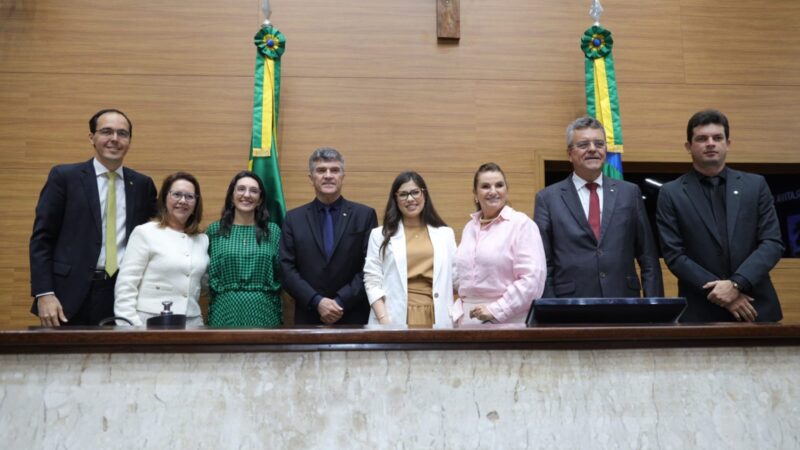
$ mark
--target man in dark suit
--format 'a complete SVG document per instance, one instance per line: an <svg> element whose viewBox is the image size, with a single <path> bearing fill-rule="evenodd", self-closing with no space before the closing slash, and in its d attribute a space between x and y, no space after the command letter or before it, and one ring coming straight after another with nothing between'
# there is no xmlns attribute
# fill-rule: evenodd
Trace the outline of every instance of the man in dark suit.
<svg viewBox="0 0 800 450"><path fill-rule="evenodd" d="M705 110L695 114L688 122L686 149L692 158L693 170L666 184L660 190L657 209L657 218L663 255L669 268L678 278L679 295L688 298L688 307L680 320L700 322L733 321L778 321L783 318L780 304L768 272L778 263L783 251L780 229L771 193L763 177L730 169L725 163L730 143L729 123L724 114L715 110Z"/></svg>
<svg viewBox="0 0 800 450"><path fill-rule="evenodd" d="M76 325L96 325L104 318L113 316L114 290L117 269L124 253L127 239L134 227L149 220L156 212L156 188L151 178L121 166L132 140L132 123L120 110L106 109L96 113L89 121L89 139L96 153L94 158L86 162L56 166L52 168L38 200L30 243L31 288L34 299L31 312L39 317L43 326Z"/></svg>
<svg viewBox="0 0 800 450"><path fill-rule="evenodd" d="M375 210L367 206L348 201L341 196L344 174L344 161L340 153L335 149L323 147L315 151L309 159L309 178L317 197L311 202L288 212L284 222L280 247L283 287L295 299L295 324L367 324L369 312L369 305L363 281L363 269L371 230L377 226L377 216Z"/></svg>
<svg viewBox="0 0 800 450"><path fill-rule="evenodd" d="M567 153L575 171L564 180L554 184L537 193L535 205L534 219L541 233L547 261L547 275L543 298L627 297L640 297L642 290L645 296L663 296L663 283L656 247L639 188L634 184L604 176L602 170L606 155L606 140L603 125L594 118L584 117L574 121L567 127ZM641 282L636 272L634 260L638 261L641 272Z"/></svg>

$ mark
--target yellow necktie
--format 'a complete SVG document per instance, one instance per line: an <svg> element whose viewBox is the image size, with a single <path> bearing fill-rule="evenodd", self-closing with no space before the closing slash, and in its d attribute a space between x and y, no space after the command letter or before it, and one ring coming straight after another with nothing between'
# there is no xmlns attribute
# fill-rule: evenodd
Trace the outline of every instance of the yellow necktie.
<svg viewBox="0 0 800 450"><path fill-rule="evenodd" d="M106 240L105 244L106 252L106 259L105 270L109 277L114 275L117 270L117 257L116 214L116 186L115 182L117 174L114 172L107 172L108 182L107 188L106 211Z"/></svg>

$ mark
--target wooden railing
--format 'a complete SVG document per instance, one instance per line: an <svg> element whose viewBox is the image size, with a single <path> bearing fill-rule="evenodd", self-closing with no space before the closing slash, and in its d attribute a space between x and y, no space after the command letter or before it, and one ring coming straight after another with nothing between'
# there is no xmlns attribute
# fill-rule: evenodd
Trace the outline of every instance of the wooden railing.
<svg viewBox="0 0 800 450"><path fill-rule="evenodd" d="M575 349L753 346L800 345L800 325L764 324L709 324L677 325L596 326L543 326L527 328L521 325L489 325L472 328L450 329L407 329L403 327L329 327L262 329L219 329L153 330L108 327L78 328L31 328L27 330L0 331L0 353L180 353L245 352L404 350Z"/></svg>

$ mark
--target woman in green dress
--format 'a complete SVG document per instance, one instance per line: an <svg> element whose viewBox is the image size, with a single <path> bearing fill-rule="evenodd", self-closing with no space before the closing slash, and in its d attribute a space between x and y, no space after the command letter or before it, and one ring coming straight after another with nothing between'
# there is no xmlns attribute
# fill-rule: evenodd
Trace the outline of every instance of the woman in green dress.
<svg viewBox="0 0 800 450"><path fill-rule="evenodd" d="M228 188L224 206L220 220L211 224L208 228L210 264L208 270L210 294L209 323L210 327L279 327L282 323L282 308L280 295L279 252L280 229L276 224L269 222L269 215L264 199L264 186L256 174L249 171L242 171L235 175Z"/></svg>

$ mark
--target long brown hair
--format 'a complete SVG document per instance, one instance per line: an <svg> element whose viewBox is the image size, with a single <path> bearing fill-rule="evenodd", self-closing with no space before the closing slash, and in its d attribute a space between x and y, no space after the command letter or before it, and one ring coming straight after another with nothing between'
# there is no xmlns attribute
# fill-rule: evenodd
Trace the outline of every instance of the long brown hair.
<svg viewBox="0 0 800 450"><path fill-rule="evenodd" d="M184 172L177 172L167 176L164 180L158 195L156 220L162 228L168 226L168 215L166 206L167 198L170 189L175 181L180 180L184 180L193 184L195 191L196 199L194 211L188 219L183 232L189 235L195 235L201 233L200 224L202 217L202 197L200 191L200 186L196 178L191 174Z"/></svg>
<svg viewBox="0 0 800 450"><path fill-rule="evenodd" d="M403 217L397 205L396 193L400 186L412 180L420 189L425 199L425 204L420 215L421 222L427 226L437 227L447 226L446 224L436 211L424 180L417 172L407 171L399 174L395 179L391 186L384 216L382 232L384 239L380 247L381 253L385 255L385 249L390 239L397 231L399 227L399 223Z"/></svg>

